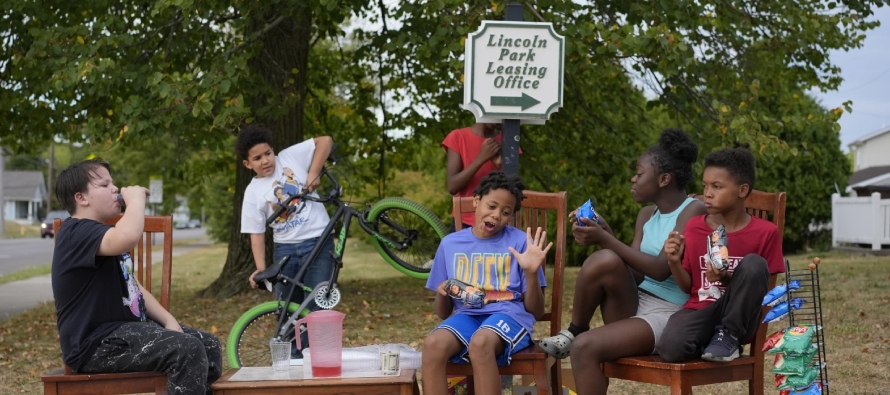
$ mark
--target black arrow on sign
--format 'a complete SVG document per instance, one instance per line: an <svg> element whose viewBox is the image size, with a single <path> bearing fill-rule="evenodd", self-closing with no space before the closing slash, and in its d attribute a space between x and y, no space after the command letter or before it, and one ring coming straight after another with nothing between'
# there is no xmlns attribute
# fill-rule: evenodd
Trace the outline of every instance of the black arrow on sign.
<svg viewBox="0 0 890 395"><path fill-rule="evenodd" d="M523 92L521 97L497 96L492 96L490 100L490 105L497 106L520 106L523 111L539 103L539 101L530 96Z"/></svg>

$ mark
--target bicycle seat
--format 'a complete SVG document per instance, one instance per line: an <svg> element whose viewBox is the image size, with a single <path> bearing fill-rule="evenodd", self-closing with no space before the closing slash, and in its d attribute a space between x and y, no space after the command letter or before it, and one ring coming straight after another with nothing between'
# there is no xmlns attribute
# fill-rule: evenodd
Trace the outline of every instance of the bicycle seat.
<svg viewBox="0 0 890 395"><path fill-rule="evenodd" d="M254 280L257 284L265 280L269 280L274 282L275 279L280 272L284 265L288 260L290 256L285 256L278 262L258 273L254 276Z"/></svg>

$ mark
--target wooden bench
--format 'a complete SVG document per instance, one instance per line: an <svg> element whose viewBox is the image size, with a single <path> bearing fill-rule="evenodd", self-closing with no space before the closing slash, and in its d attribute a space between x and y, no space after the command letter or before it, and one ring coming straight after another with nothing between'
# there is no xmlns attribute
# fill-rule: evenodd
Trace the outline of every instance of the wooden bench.
<svg viewBox="0 0 890 395"><path fill-rule="evenodd" d="M516 228L524 230L528 227L534 229L540 227L547 229L547 216L548 212L556 222L556 235L549 234L547 238L555 244L555 259L552 263L553 278L547 286L551 293L549 306L545 306L545 314L539 321L550 321L550 336L554 336L561 330L562 296L564 277L567 211L566 192L548 193L528 191L522 191L527 198L521 202L522 208L515 215L513 224ZM535 345L515 353L509 366L498 367L500 375L534 375L538 395L562 395L562 373L559 362ZM467 376L467 386L468 394L474 394L473 372L471 364L460 364L448 363L445 370L448 375ZM453 197L454 213L474 212L472 197ZM456 221L457 231L462 228L460 220Z"/></svg>
<svg viewBox="0 0 890 395"><path fill-rule="evenodd" d="M103 395L144 393L167 394L167 379L164 373L158 372L98 373L75 373L66 366L41 376L44 387L44 395ZM143 287L156 298L163 307L169 311L172 270L172 243L173 221L171 216L146 216L143 237L131 254L133 258L136 278ZM162 264L161 269L160 284L154 286L152 279L153 262L151 244L154 233L163 234L163 249L161 255ZM53 225L57 241L59 228L63 222L59 219L55 219ZM112 225L116 224L120 216L106 222Z"/></svg>
<svg viewBox="0 0 890 395"><path fill-rule="evenodd" d="M669 363L656 355L622 358L617 361L602 363L603 371L606 377L670 386L672 395L691 395L693 386L744 380L748 381L749 395L762 395L764 391L764 354L761 350L769 325L764 323L760 325L749 348L750 355L741 357L731 362L711 362L698 359L681 363ZM784 228L786 196L784 192L770 193L754 190L745 201L748 213L759 218L772 221L777 227L781 238ZM768 290L775 286L777 275L772 274ZM764 307L761 317L767 313L770 307Z"/></svg>

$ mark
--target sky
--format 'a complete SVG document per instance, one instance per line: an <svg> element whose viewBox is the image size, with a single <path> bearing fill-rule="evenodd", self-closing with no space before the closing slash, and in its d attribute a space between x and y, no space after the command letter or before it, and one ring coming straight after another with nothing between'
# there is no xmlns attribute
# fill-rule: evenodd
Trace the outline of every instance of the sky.
<svg viewBox="0 0 890 395"><path fill-rule="evenodd" d="M852 100L852 113L844 113L839 121L841 128L841 150L849 151L848 144L868 134L890 126L890 43L890 7L881 7L871 18L881 21L881 26L866 33L866 39L862 47L848 52L835 51L830 54L831 61L840 68L844 81L836 91L826 93L818 92L810 92L828 109L839 107L847 100Z"/></svg>

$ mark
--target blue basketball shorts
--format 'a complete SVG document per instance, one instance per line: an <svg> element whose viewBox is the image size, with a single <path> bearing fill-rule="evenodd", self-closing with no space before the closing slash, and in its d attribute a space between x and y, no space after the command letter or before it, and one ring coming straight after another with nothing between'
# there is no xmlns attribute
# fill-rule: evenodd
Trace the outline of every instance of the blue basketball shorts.
<svg viewBox="0 0 890 395"><path fill-rule="evenodd" d="M469 341L476 332L483 329L492 331L502 338L505 346L504 353L497 356L497 365L502 366L509 365L513 354L533 344L530 333L508 315L499 313L487 315L477 315L455 314L445 320L433 330L444 329L452 333L462 344L462 350L456 355L451 357L449 361L455 363L466 364L470 362L468 349Z"/></svg>

